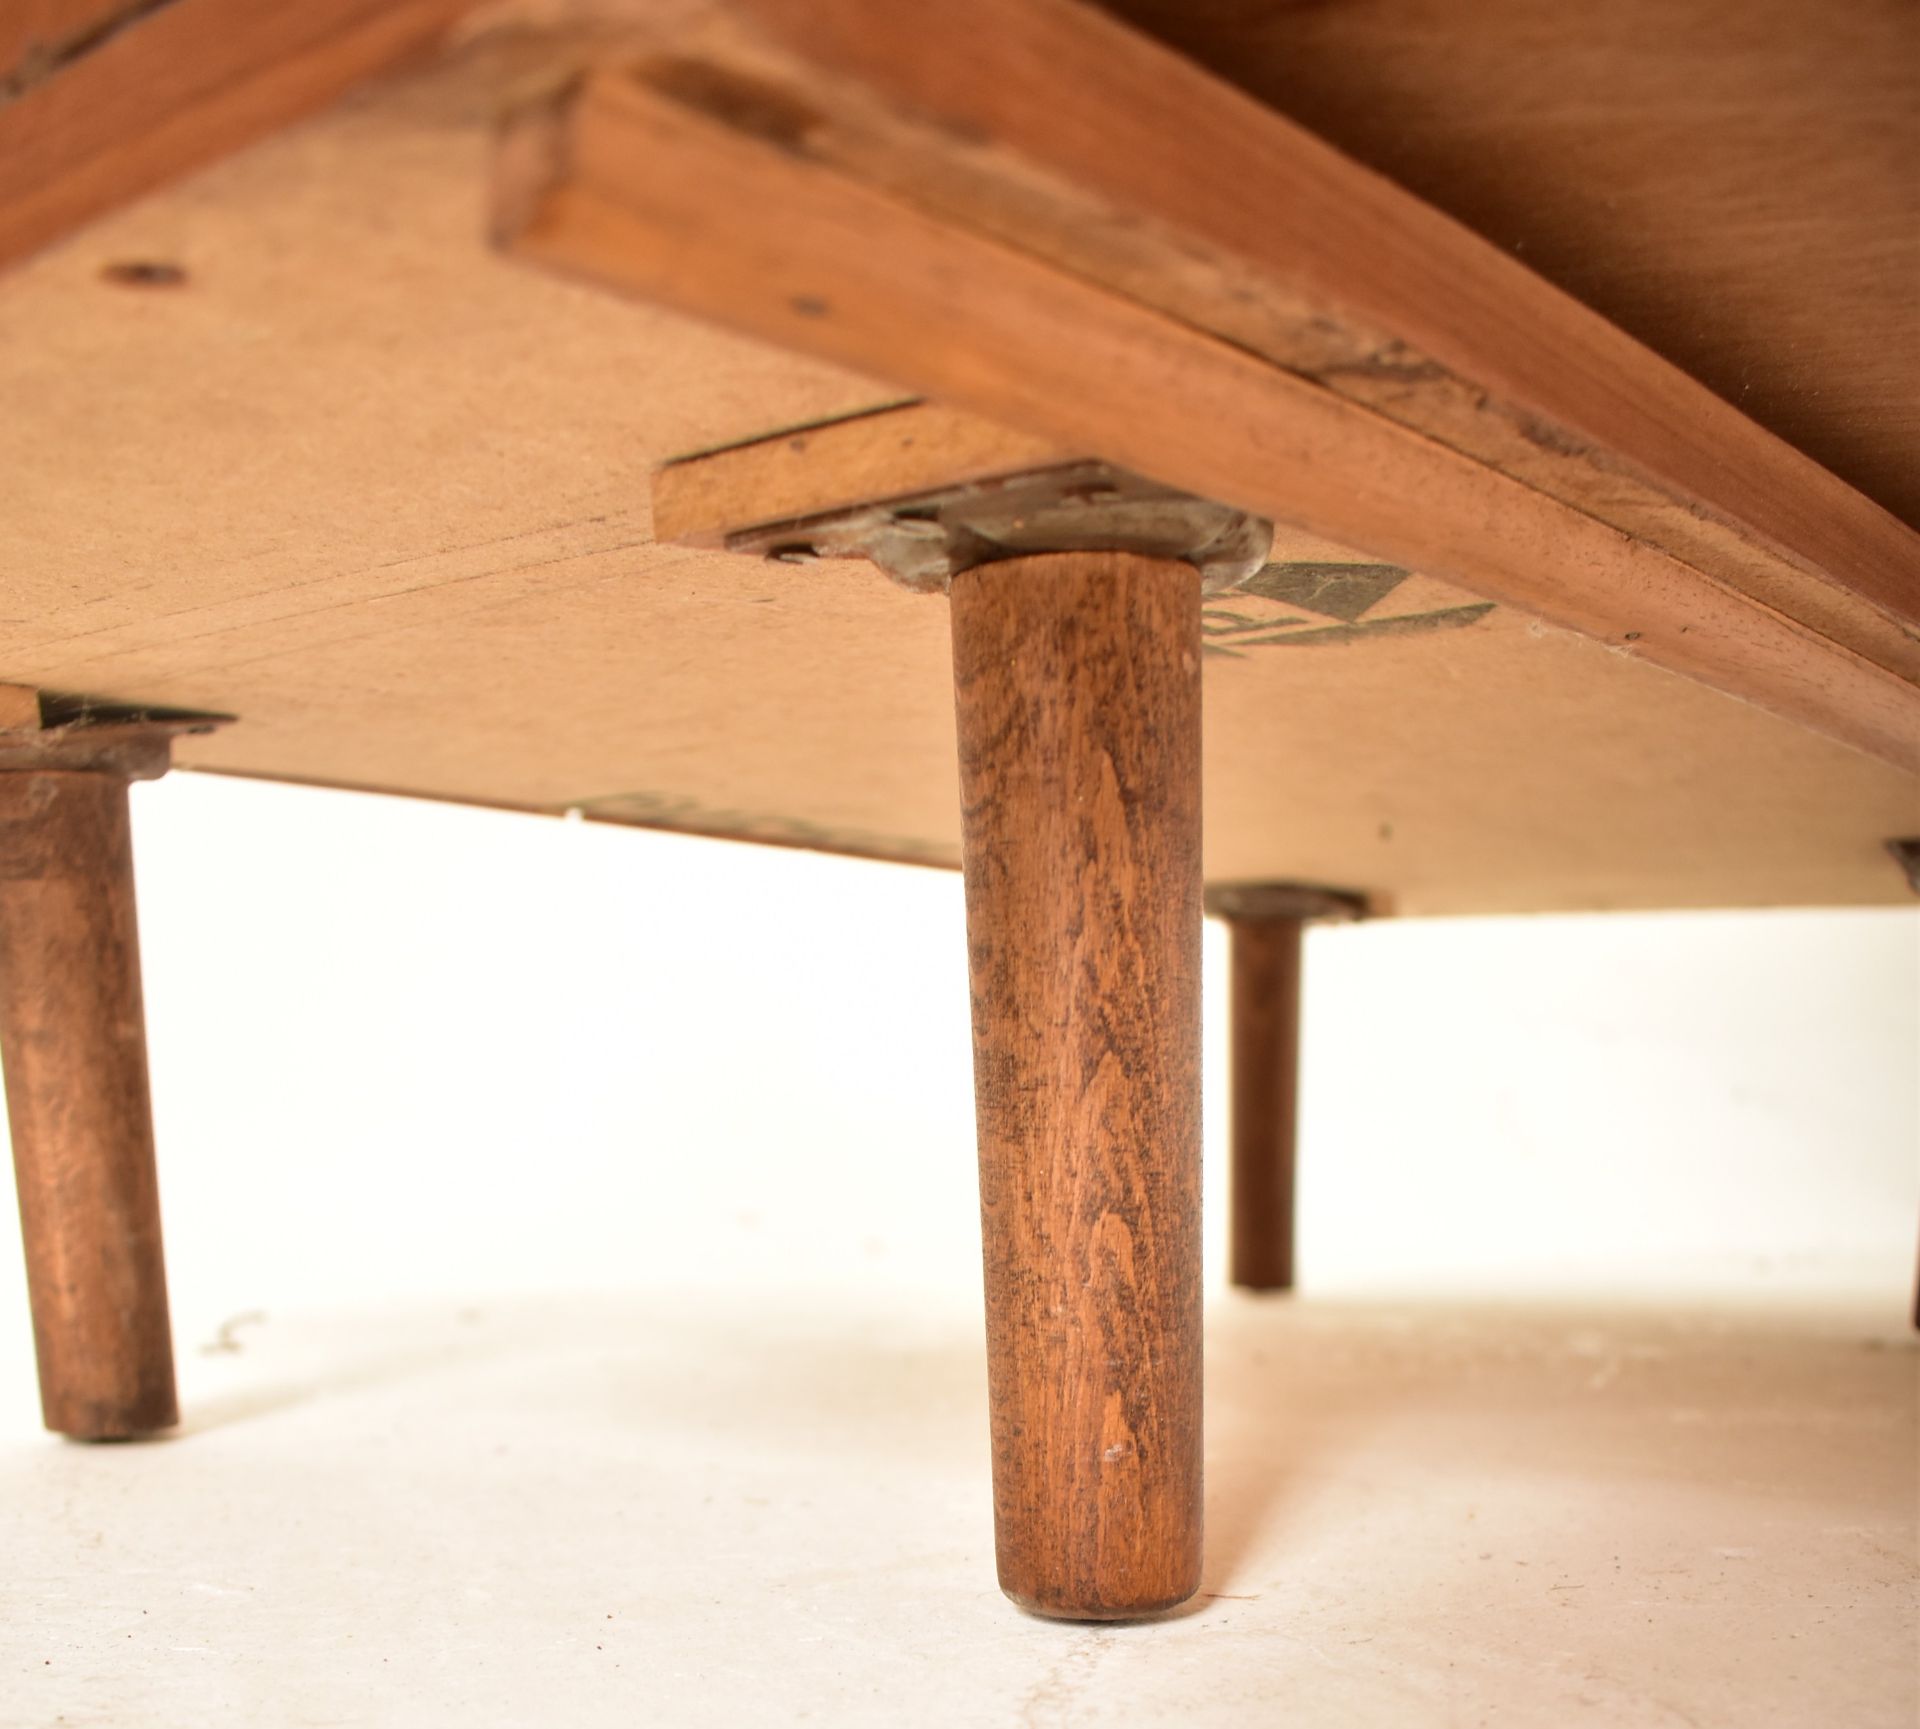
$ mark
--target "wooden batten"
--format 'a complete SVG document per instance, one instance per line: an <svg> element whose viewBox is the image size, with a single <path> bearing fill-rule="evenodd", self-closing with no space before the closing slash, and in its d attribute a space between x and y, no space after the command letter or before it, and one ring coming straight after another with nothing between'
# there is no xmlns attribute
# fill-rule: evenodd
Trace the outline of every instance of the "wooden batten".
<svg viewBox="0 0 1920 1729"><path fill-rule="evenodd" d="M951 408L927 402L910 402L675 459L656 469L652 484L655 536L660 542L720 550L737 538L783 524L1061 466L1085 459L1081 453ZM1271 561L1335 565L1364 563L1364 554L1282 523L1275 528Z"/></svg>
<svg viewBox="0 0 1920 1729"><path fill-rule="evenodd" d="M18 261L108 211L328 105L363 79L425 54L476 0L306 0L296 6L259 5L256 0L197 0L158 6L127 0L62 0L31 32L23 23L0 42L16 56L8 68L24 95L0 107L0 268Z"/></svg>
<svg viewBox="0 0 1920 1729"><path fill-rule="evenodd" d="M739 0L674 58L639 67L638 75L678 100L1102 284L1240 346L1658 547L1911 677L1920 665L1920 543L1903 523L1507 254L1153 38L1077 0L960 0L924 15L877 0Z"/></svg>
<svg viewBox="0 0 1920 1729"><path fill-rule="evenodd" d="M502 160L512 169L499 195L501 241L516 254L860 369L1202 496L1214 497L1452 582L1731 693L1906 768L1920 767L1920 688L1901 674L1650 540L1633 536L1520 479L1150 306L801 155L642 80L621 72L593 78L565 99L523 112ZM713 212L751 209L752 223L715 220Z"/></svg>
<svg viewBox="0 0 1920 1729"><path fill-rule="evenodd" d="M723 548L729 536L750 528L1054 465L1078 454L973 415L933 404L911 403L827 423L782 431L766 437L669 462L655 472L652 487L654 534L659 541L698 547Z"/></svg>
<svg viewBox="0 0 1920 1729"><path fill-rule="evenodd" d="M1004 17L1019 54L1071 28L1082 64L1021 71L1028 94L1070 81L1054 117L1000 112L976 75L1016 50L985 38L942 71L882 8L822 0L815 32L745 0L394 5L38 0L10 46L0 118L0 351L0 542L8 551L0 678L119 709L242 716L177 746L180 765L947 865L959 860L948 611L856 561L783 562L720 551L740 521L1088 457L1276 517L1274 568L1203 609L1208 878L1339 883L1398 913L1911 901L1887 839L1920 834L1906 635L1823 564L1767 591L1680 532L1735 547L1708 475L1649 532L1607 514L1645 480L1578 501L1560 481L1425 420L1445 344L1381 327L1381 302L1331 299L1295 320L1314 257L1333 261L1359 290L1399 269L1438 307L1476 304L1407 260L1354 257L1351 167L1229 91L1217 115L1188 111L1194 69L1089 10L1041 2ZM1903 326L1862 289L1892 255L1870 200L1806 228L1807 187L1783 170L1690 254L1648 248L1640 221L1585 206L1538 129L1593 121L1492 102L1451 61L1419 62L1409 126L1435 153L1405 176L1445 205L1463 150L1501 178L1537 235L1566 224L1639 260L1612 313L1663 353L1765 266L1781 235L1828 236L1768 291L1800 319L1748 321L1712 380L1780 432L1846 422L1837 471L1880 488L1913 423L1892 410ZM1405 81L1415 0L1351 10L1124 0L1157 33L1314 113L1290 48L1308 35L1390 52ZM1768 92L1798 76L1778 0L1757 0L1768 27L1731 42L1698 125L1745 153ZM533 105L512 244L567 266L541 270L488 245L484 175L498 115ZM1559 67L1608 21L1527 36L1517 0L1487 19L1506 51ZM1586 473L1595 430L1527 398L1529 451ZM1804 115L1824 161L1857 162L1867 106ZM1665 75L1664 45L1618 65L1621 99L1687 106ZM1622 208L1703 209L1697 175L1662 164ZM1297 344L1315 334L1400 341L1350 372ZM1807 72L1852 90L1868 30ZM1211 155L1280 179L1194 186L1195 161ZM959 0L917 21L930 43L993 9ZM1122 186L1071 135L1089 126L1129 163ZM1482 432L1523 422L1479 415L1480 376L1455 398ZM1713 22L1700 8L1671 21L1696 47ZM1341 60L1364 94L1381 54ZM547 108L593 66L610 82ZM1247 49L1206 39L1226 19Z"/></svg>

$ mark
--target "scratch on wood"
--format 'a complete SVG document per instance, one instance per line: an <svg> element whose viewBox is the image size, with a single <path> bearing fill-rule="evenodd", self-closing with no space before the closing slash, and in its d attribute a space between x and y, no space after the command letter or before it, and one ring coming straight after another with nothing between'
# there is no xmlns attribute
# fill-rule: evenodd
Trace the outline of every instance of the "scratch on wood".
<svg viewBox="0 0 1920 1729"><path fill-rule="evenodd" d="M63 38L44 41L29 37L18 62L0 75L0 107L27 94L132 25L178 1L174 0L128 0L128 4Z"/></svg>

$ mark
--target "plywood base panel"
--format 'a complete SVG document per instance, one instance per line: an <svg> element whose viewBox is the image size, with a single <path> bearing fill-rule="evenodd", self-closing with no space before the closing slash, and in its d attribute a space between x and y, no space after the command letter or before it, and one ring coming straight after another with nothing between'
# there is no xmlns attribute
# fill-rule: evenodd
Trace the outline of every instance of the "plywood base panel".
<svg viewBox="0 0 1920 1729"><path fill-rule="evenodd" d="M0 545L6 549L0 677L47 688L236 714L237 725L179 749L181 766L486 802L950 864L959 856L946 611L856 564L789 567L652 543L647 475L667 457L893 401L890 387L556 280L493 256L486 244L487 121L430 81L398 86L268 142L92 228L0 281ZM1334 595L1282 586L1209 604L1205 686L1207 875L1339 882L1402 912L1901 901L1911 893L1882 843L1920 830L1920 781L1751 708L1416 574Z"/></svg>

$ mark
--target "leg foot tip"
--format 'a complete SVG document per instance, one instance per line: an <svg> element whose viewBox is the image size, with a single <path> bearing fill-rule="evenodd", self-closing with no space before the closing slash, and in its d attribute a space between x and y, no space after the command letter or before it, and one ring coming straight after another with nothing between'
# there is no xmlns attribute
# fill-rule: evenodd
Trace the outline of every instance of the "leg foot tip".
<svg viewBox="0 0 1920 1729"><path fill-rule="evenodd" d="M127 1411L89 1411L46 1413L45 1428L65 1439L81 1444L125 1442L159 1437L176 1428L180 1421L177 1407L170 1405Z"/></svg>
<svg viewBox="0 0 1920 1729"><path fill-rule="evenodd" d="M1066 1597L1016 1588L1002 1582L1001 1589L1009 1601L1026 1613L1047 1620L1065 1622L1123 1622L1146 1621L1169 1617L1193 1601L1198 1589L1197 1582L1165 1595L1121 1594L1112 1598Z"/></svg>

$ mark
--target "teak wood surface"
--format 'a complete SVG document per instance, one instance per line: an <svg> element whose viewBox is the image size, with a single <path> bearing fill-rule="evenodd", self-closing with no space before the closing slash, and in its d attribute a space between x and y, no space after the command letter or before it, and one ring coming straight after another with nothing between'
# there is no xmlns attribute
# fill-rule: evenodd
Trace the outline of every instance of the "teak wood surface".
<svg viewBox="0 0 1920 1729"><path fill-rule="evenodd" d="M1256 1290L1289 1291L1295 1284L1296 1212L1303 920L1291 917L1255 918L1229 918L1229 1278L1236 1286Z"/></svg>
<svg viewBox="0 0 1920 1729"><path fill-rule="evenodd" d="M1105 286L1193 325L1679 557L1732 587L1802 616L1817 608L1826 632L1871 655L1913 649L1872 615L1920 624L1913 537L1889 514L1513 258L1156 41L1072 0L955 0L923 16L873 0L734 0L721 23L679 32L675 52L637 61L630 76L683 107ZM1874 132L1846 134L1855 173L1881 200L1877 240L1920 258L1886 194L1900 184ZM1910 105L1888 105L1879 125L1913 127ZM1836 98L1885 93L1884 74ZM1890 286L1884 254L1858 264ZM1883 291L1882 316L1900 316Z"/></svg>
<svg viewBox="0 0 1920 1729"><path fill-rule="evenodd" d="M587 0L564 11L523 4L46 0L0 37L0 355L0 544L7 552L0 674L48 689L238 714L237 726L180 747L182 765L954 864L945 616L860 568L776 569L669 538L648 504L649 473L670 458L883 408L932 385L1008 444L1110 456L1206 491L1245 484L1291 512L1288 569L1262 593L1207 608L1208 876L1338 881L1402 913L1903 900L1884 841L1920 830L1913 734L1910 532L1864 500L1911 511L1915 451L1911 107L1900 78L1913 11L1864 1L1836 21L1782 0L1745 9L1627 0L1601 14L1496 0L1460 31L1428 0L1322 7L1127 2L1142 31L1063 0L965 0L929 11L856 0ZM488 178L525 197L527 161L494 162L495 127L530 108L580 147L597 112L612 153L547 163L547 184L614 187L625 237L641 201L675 274L647 290L721 315L712 270L782 347L561 280L487 248ZM741 248L780 241L892 265L866 303L810 280L812 251L741 272ZM1025 304L1053 321L1022 385L981 317ZM1307 121L1434 209L1283 119ZM604 262L609 233L562 235ZM637 136L656 183L630 184Z"/></svg>
<svg viewBox="0 0 1920 1729"><path fill-rule="evenodd" d="M1107 458L1156 480L1305 527L1403 567L1418 568L1764 706L1912 771L1920 770L1920 649L1904 626L1847 586L1860 573L1920 566L1920 538L1842 486L1839 515L1859 530L1841 563L1813 582L1854 624L1798 617L1775 584L1754 592L1649 534L1631 534L1505 469L1394 420L1124 291L1127 287L1007 246L991 229L895 197L712 117L675 87L609 74L557 108L534 108L508 138L499 218L504 242L519 255L897 382ZM1829 526L1817 502L1838 483L1779 446L1808 494L1808 520ZM714 223L712 210L756 209L754 224Z"/></svg>
<svg viewBox="0 0 1920 1729"><path fill-rule="evenodd" d="M0 770L0 1041L44 1417L48 1428L82 1440L126 1438L169 1427L178 1421L152 1131L126 781L108 773Z"/></svg>
<svg viewBox="0 0 1920 1729"><path fill-rule="evenodd" d="M1200 613L1198 576L1189 565L1122 554L1060 553L983 566L955 576L951 595L984 1239L997 1548L1002 1589L1035 1612L1084 1619L1123 1618L1170 1608L1198 1589L1201 1548L1200 938Z"/></svg>
<svg viewBox="0 0 1920 1729"><path fill-rule="evenodd" d="M1008 1593L1039 1612L1101 1619L1161 1611L1197 1588L1200 1562L1199 952L1204 655L1210 874L1344 884L1384 911L1450 912L1904 899L1885 841L1920 832L1920 389L1915 389L1913 7L1627 1L1607 12L1495 0L1466 32L1433 0L1354 5L1072 0L308 0L39 0L0 23L0 497L0 676L44 690L239 715L180 755L203 768L484 802L967 867L999 1560ZM48 1423L75 1435L129 1435L173 1420L123 785L108 775L0 775L0 1013ZM1282 525L1270 567L1203 609L1190 569L1119 554L1051 554L962 573L948 612L862 570L748 561L723 550L736 515L1063 454L1103 458ZM1287 1237L1298 927L1244 954L1248 1155L1240 1226Z"/></svg>

